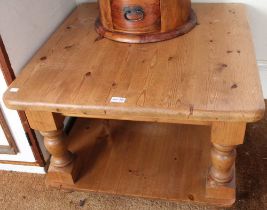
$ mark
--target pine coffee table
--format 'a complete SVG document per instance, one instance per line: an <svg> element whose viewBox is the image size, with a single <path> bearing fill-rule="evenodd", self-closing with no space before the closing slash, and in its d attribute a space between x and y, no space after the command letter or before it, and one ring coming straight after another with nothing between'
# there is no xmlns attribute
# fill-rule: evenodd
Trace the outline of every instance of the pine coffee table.
<svg viewBox="0 0 267 210"><path fill-rule="evenodd" d="M247 20L245 7L240 4L192 4L198 18L198 24L189 34L167 41L148 44L130 44L120 43L99 37L93 28L98 11L95 3L78 6L74 11L28 63L4 95L5 104L12 109L25 111L30 124L33 129L39 130L44 137L45 145L52 156L46 182L48 186L74 190L88 191L175 201L191 201L221 206L229 206L235 202L235 170L236 146L242 144L247 123L256 121L262 118L265 109L249 26ZM77 117L76 121L67 135L63 133L63 121L66 116Z"/></svg>

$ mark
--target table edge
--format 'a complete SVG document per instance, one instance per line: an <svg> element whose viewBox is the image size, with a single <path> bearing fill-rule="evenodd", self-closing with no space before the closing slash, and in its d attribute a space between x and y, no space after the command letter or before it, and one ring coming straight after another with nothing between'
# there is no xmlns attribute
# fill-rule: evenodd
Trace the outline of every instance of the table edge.
<svg viewBox="0 0 267 210"><path fill-rule="evenodd" d="M7 99L6 97L7 91L4 95L3 100L6 106L10 109L24 111L34 111L60 113L67 116L72 116L93 118L127 120L131 120L131 118L138 119L141 121L171 122L187 121L203 121L207 122L218 121L250 122L255 122L260 120L264 117L265 111L265 104L263 99L261 104L259 104L258 108L254 110L238 111L225 111L203 110L198 110L191 107L186 108L178 110L176 109L140 107L139 108L115 106L91 106L73 105L47 104L39 103L19 102Z"/></svg>

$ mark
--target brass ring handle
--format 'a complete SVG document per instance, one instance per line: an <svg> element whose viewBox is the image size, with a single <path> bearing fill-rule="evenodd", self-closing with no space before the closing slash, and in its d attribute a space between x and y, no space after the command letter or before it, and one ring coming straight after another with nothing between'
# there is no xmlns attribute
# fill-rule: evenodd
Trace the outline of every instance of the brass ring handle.
<svg viewBox="0 0 267 210"><path fill-rule="evenodd" d="M124 13L124 17L127 21L134 22L140 21L144 19L144 11L142 7L138 6L133 6L135 7L126 7L123 9Z"/></svg>

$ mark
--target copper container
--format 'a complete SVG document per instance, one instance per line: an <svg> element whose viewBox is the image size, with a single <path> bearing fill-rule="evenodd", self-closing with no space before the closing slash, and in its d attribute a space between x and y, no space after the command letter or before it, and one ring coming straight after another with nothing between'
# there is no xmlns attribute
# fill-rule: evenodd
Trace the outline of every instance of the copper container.
<svg viewBox="0 0 267 210"><path fill-rule="evenodd" d="M197 23L197 19L195 14L191 7L191 0L98 0L100 12L99 17L96 22L96 31L102 36L112 40L131 43L142 43L162 41L182 35L190 31Z"/></svg>

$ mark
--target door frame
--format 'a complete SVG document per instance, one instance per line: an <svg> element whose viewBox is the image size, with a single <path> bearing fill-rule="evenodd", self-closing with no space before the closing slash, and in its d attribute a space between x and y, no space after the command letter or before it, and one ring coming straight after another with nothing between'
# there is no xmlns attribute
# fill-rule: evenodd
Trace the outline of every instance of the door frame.
<svg viewBox="0 0 267 210"><path fill-rule="evenodd" d="M18 153L18 149L15 141L8 126L3 113L1 106L0 107L0 125L5 135L6 139L8 143L8 145L0 145L0 154L7 154L14 155Z"/></svg>
<svg viewBox="0 0 267 210"><path fill-rule="evenodd" d="M46 162L45 161L41 150L35 133L33 129L30 128L25 112L21 111L17 111L20 119L30 146L34 156L37 164L42 167L45 166ZM16 78L13 70L4 44L1 35L0 36L0 63L1 69L5 79L7 85L10 85L15 79ZM12 164L12 161L9 162ZM9 161L5 161L5 163L7 162Z"/></svg>

